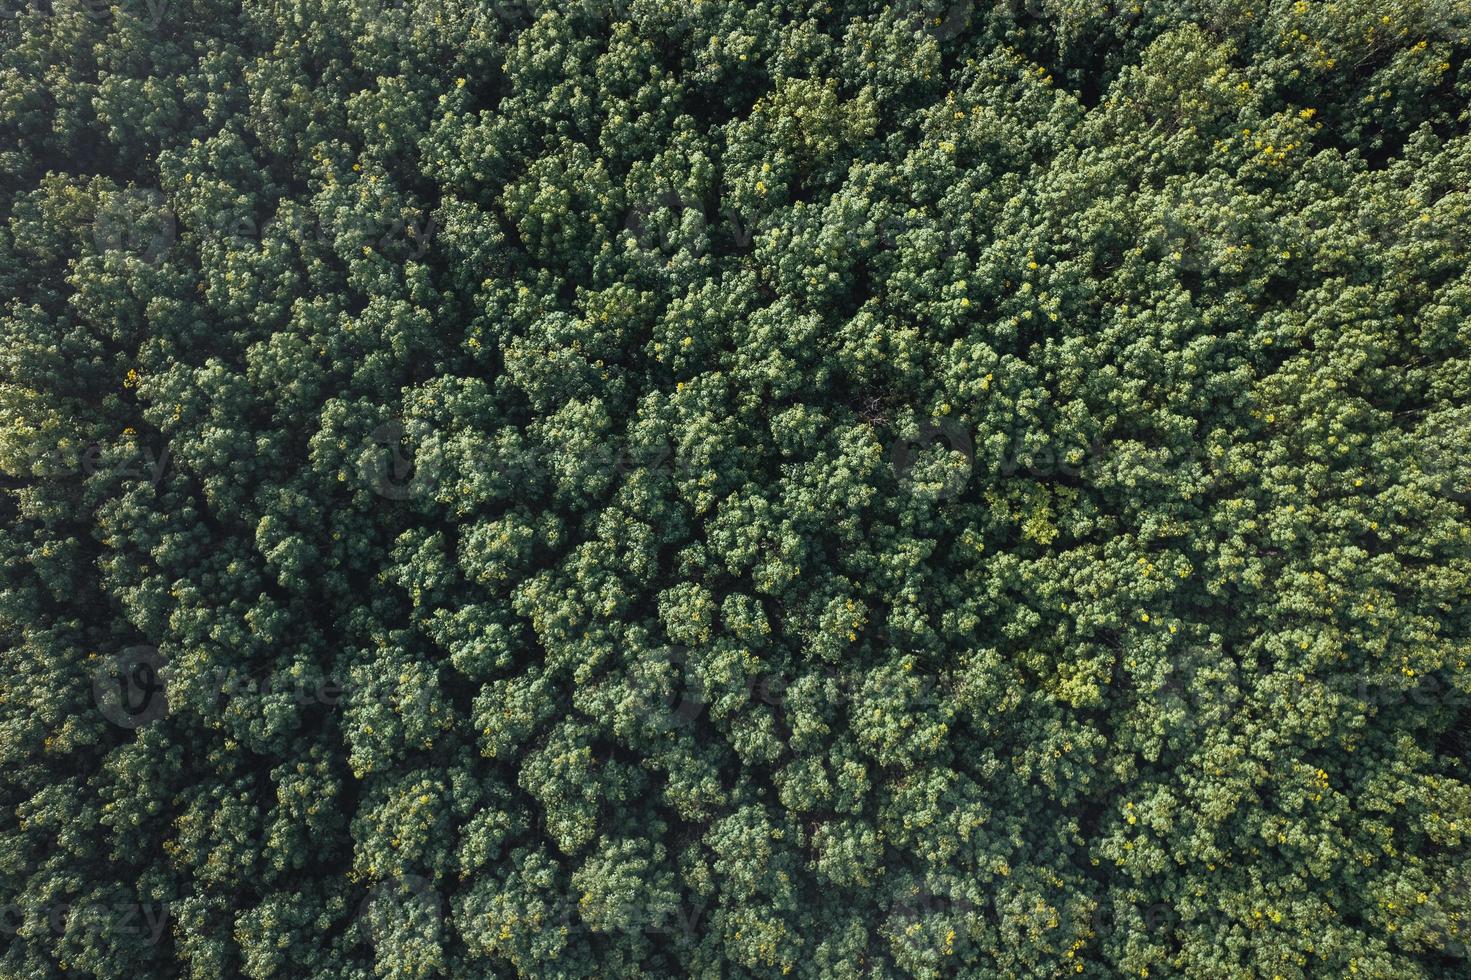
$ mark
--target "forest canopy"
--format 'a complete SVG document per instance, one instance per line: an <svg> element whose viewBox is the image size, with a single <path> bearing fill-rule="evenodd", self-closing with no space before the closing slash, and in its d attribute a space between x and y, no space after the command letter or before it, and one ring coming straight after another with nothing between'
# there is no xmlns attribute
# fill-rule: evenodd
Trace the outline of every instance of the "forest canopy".
<svg viewBox="0 0 1471 980"><path fill-rule="evenodd" d="M897 0L889 5L818 0L0 0L0 978L331 978L1471 977L1471 0Z"/></svg>

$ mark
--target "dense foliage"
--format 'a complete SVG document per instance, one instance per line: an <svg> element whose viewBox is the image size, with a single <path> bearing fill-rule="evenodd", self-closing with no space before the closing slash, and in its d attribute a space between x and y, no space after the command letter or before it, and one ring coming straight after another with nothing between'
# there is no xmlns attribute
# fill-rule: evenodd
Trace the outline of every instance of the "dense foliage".
<svg viewBox="0 0 1471 980"><path fill-rule="evenodd" d="M795 0L403 0L7 0L0 19L0 657L0 977L193 977L1471 977L1471 4L1466 0L1061 0L872 4Z"/></svg>

